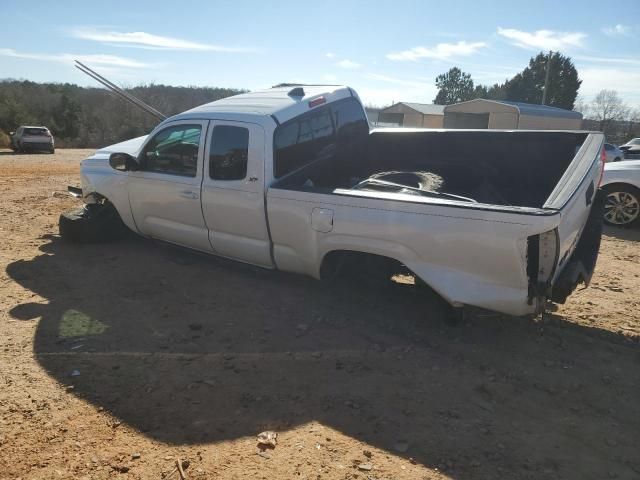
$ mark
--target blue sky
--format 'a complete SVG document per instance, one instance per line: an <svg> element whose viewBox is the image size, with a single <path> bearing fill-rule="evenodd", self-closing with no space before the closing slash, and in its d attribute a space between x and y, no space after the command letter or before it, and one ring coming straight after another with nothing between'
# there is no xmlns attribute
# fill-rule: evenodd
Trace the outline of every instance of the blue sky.
<svg viewBox="0 0 640 480"><path fill-rule="evenodd" d="M599 2L584 0L511 2L403 1L253 1L108 1L0 1L3 20L0 32L0 78L23 78L35 81L71 82L83 85L96 85L71 65L76 57L123 86L151 82L178 85L218 86L258 89L282 82L329 83L347 84L357 89L366 104L385 105L395 101L431 102L435 96L434 77L455 65L472 74L474 82L489 84L509 78L526 66L529 58L541 50L555 49L573 58L583 82L580 94L587 102L602 88L615 89L628 104L640 107L640 4L638 0Z"/></svg>

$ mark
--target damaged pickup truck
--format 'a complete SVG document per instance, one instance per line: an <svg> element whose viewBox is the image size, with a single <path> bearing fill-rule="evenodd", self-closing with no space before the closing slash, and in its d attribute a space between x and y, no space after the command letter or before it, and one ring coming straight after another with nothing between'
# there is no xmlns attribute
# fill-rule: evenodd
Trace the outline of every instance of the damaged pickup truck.
<svg viewBox="0 0 640 480"><path fill-rule="evenodd" d="M383 129L370 130L365 111L356 93L348 87L305 85L272 89L229 97L165 119L148 135L102 149L81 163L81 195L86 205L60 216L61 237L74 241L103 241L116 236L122 223L138 234L266 268L328 278L353 269L388 278L402 270L414 276L416 284L430 287L455 308L470 305L514 315L542 313L548 300L563 303L580 282L588 285L596 263L602 225L602 203L599 187L603 164L603 135L599 132Z"/></svg>

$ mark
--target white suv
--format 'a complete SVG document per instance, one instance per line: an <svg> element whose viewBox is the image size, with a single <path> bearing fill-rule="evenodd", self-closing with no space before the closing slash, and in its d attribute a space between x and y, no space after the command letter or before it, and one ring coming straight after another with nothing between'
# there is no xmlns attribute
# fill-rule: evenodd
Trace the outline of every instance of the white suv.
<svg viewBox="0 0 640 480"><path fill-rule="evenodd" d="M50 153L55 153L54 139L48 128L43 126L21 126L11 136L11 147L16 153L39 150L47 151Z"/></svg>

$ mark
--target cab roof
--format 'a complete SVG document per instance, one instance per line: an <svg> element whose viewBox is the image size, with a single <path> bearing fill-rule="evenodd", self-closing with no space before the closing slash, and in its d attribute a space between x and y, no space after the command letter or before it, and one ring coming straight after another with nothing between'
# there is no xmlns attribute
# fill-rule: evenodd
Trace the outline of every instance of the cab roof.
<svg viewBox="0 0 640 480"><path fill-rule="evenodd" d="M338 85L290 85L246 93L225 98L206 104L197 107L174 116L170 120L202 118L217 118L220 113L229 118L249 115L259 117L274 117L280 123L284 122L309 110L315 106L311 102L316 100L321 102L318 106L355 95L349 87ZM324 103L320 100L324 96Z"/></svg>

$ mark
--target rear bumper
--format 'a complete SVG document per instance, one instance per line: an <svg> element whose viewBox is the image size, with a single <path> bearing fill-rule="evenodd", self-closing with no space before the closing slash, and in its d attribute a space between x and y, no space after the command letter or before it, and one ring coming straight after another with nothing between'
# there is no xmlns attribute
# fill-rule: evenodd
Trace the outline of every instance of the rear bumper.
<svg viewBox="0 0 640 480"><path fill-rule="evenodd" d="M586 224L574 251L552 288L551 301L558 303L565 303L569 295L582 283L588 286L594 272L600 246L603 224L605 196L602 191L598 190Z"/></svg>
<svg viewBox="0 0 640 480"><path fill-rule="evenodd" d="M50 141L46 142L22 142L22 149L43 150L48 150L54 147L54 143Z"/></svg>

